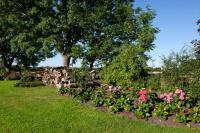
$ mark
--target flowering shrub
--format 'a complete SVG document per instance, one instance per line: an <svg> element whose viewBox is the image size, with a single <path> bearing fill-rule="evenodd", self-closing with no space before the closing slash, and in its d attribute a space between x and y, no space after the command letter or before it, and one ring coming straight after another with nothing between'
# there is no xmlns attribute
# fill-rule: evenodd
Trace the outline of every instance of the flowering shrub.
<svg viewBox="0 0 200 133"><path fill-rule="evenodd" d="M135 115L138 118L143 119L147 119L152 116L160 117L161 118L165 120L167 120L170 115L174 115L177 122L183 123L188 125L188 122L200 123L200 106L199 108L200 103L198 98L189 97L188 95L186 98L186 94L182 89L178 88L173 92L165 93L164 93L158 96L156 92L149 90L146 88L144 88L140 90L134 89L129 87L128 89L124 89L112 90L108 95L104 89L105 88L92 89L94 88L80 88L76 89L72 88L60 88L59 92L62 94L68 93L70 95L82 102L87 102L88 100L92 100L92 101L95 105L96 106L106 106L111 112L116 113L124 110L127 111L132 111Z"/></svg>
<svg viewBox="0 0 200 133"><path fill-rule="evenodd" d="M175 94L178 95L180 100L185 100L185 94L182 89L178 89L180 88L176 89Z"/></svg>
<svg viewBox="0 0 200 133"><path fill-rule="evenodd" d="M133 107L133 103L132 105L133 100L126 94L119 91L114 91L110 93L109 97L106 98L104 104L104 105L108 107L110 112L116 113L124 110L127 111L131 111Z"/></svg>
<svg viewBox="0 0 200 133"><path fill-rule="evenodd" d="M172 99L173 101L173 95L175 95L171 92L169 93L165 93L160 95L160 99L161 99L167 102L167 103L171 103Z"/></svg>
<svg viewBox="0 0 200 133"><path fill-rule="evenodd" d="M143 89L139 91L139 99L141 102L146 103L148 99L148 92L146 88L143 88Z"/></svg>
<svg viewBox="0 0 200 133"><path fill-rule="evenodd" d="M185 96L186 96L184 91L181 89L179 88L175 90L175 93L172 92L168 93L164 93L160 95L160 99L161 99L167 102L167 103L171 103L176 95L177 97L178 95L179 100L185 100Z"/></svg>

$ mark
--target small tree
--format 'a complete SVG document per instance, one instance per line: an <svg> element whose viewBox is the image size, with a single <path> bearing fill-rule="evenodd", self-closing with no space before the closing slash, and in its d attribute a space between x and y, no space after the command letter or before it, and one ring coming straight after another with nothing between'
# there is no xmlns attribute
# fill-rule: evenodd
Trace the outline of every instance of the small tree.
<svg viewBox="0 0 200 133"><path fill-rule="evenodd" d="M193 61L193 57L191 53L190 55L188 50L183 50L180 52L176 53L174 52L170 53L170 55L166 57L167 56L163 56L162 60L163 62L162 70L163 72L162 77L165 83L165 86L169 86L173 87L175 86L179 87L183 87L189 84L188 83L187 81L186 83L186 79L190 77L191 77L192 73L191 69L191 65L190 65Z"/></svg>
<svg viewBox="0 0 200 133"><path fill-rule="evenodd" d="M109 66L105 67L103 71L102 72L102 77L105 83L115 85L119 85L125 87L129 87L134 84L134 82L144 78L147 76L146 66L148 65L146 64L147 60L149 59L142 54L143 50L137 47L131 45L125 44L119 49L120 52L118 56L116 56L116 57Z"/></svg>

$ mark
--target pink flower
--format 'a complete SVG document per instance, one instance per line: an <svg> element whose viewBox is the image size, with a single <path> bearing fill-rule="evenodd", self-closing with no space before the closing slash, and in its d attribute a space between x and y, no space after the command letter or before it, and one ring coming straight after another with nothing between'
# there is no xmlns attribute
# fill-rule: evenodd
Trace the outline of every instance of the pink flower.
<svg viewBox="0 0 200 133"><path fill-rule="evenodd" d="M140 94L139 99L142 103L143 102L147 102L148 98L147 96L148 92L146 88L143 88L143 89L139 91L139 96Z"/></svg>
<svg viewBox="0 0 200 133"><path fill-rule="evenodd" d="M169 92L171 93L165 93L160 95L160 99L161 99L167 102L168 103L172 102L173 101L173 97L176 96L178 96L180 100L185 100L185 96L186 94L182 91L184 90L177 88L179 89L176 89L175 93Z"/></svg>
<svg viewBox="0 0 200 133"><path fill-rule="evenodd" d="M174 93L170 92L168 95L171 97L172 97Z"/></svg>
<svg viewBox="0 0 200 133"><path fill-rule="evenodd" d="M160 95L160 99L161 99L167 102L168 103L170 103L173 99L173 95L175 95L171 92L169 93L165 93Z"/></svg>
<svg viewBox="0 0 200 133"><path fill-rule="evenodd" d="M181 90L183 89L178 88L177 90L176 88L175 94L179 94L184 91Z"/></svg>
<svg viewBox="0 0 200 133"><path fill-rule="evenodd" d="M147 102L147 96L145 95L140 95L139 100L142 102Z"/></svg>
<svg viewBox="0 0 200 133"><path fill-rule="evenodd" d="M173 99L173 94L169 93L166 98L167 103L170 103Z"/></svg>
<svg viewBox="0 0 200 133"><path fill-rule="evenodd" d="M185 100L185 93L183 91L181 94L180 92L179 99L181 100Z"/></svg>
<svg viewBox="0 0 200 133"><path fill-rule="evenodd" d="M182 89L176 89L175 93L178 95L180 100L185 100L185 94Z"/></svg>
<svg viewBox="0 0 200 133"><path fill-rule="evenodd" d="M139 95L146 95L148 91L146 90L148 89L143 88L145 89L143 89L139 91Z"/></svg>
<svg viewBox="0 0 200 133"><path fill-rule="evenodd" d="M164 96L166 95L162 94L160 95L160 99L162 99L166 97Z"/></svg>

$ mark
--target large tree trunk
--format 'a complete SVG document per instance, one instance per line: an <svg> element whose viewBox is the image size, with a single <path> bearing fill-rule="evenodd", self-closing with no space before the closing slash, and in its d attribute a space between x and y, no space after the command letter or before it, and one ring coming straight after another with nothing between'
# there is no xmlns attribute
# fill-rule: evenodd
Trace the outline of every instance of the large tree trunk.
<svg viewBox="0 0 200 133"><path fill-rule="evenodd" d="M92 70L94 66L94 62L90 62L89 67L90 70Z"/></svg>
<svg viewBox="0 0 200 133"><path fill-rule="evenodd" d="M2 61L3 67L5 67L6 72L10 72L12 69L12 64L14 60L14 57L9 60L8 61L3 53L2 57Z"/></svg>
<svg viewBox="0 0 200 133"><path fill-rule="evenodd" d="M71 56L68 54L64 54L63 57L63 66L66 68L64 69L69 69L70 62Z"/></svg>

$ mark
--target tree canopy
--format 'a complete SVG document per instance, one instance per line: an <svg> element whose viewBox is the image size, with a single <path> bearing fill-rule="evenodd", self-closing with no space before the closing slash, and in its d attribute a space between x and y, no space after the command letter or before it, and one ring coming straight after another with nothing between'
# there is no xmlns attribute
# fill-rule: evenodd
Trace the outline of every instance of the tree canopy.
<svg viewBox="0 0 200 133"><path fill-rule="evenodd" d="M39 1L29 0L24 1L16 0L9 2L2 0L0 3L0 28L1 26L0 35L0 57L3 61L5 67L10 68L14 62L20 66L30 66L36 65L41 61L48 57L52 57L57 52L63 55L64 65L67 69L72 61L73 64L78 58L83 60L82 63L85 67L93 68L95 63L105 66L109 65L112 61L119 53L120 47L124 44L132 45L142 50L140 54L146 57L146 53L154 48L153 42L158 29L152 26L152 21L156 15L151 9L147 8L145 11L139 8L134 8L134 0L96 0L92 1L86 0L43 0Z"/></svg>
<svg viewBox="0 0 200 133"><path fill-rule="evenodd" d="M53 54L51 44L50 46L51 40L48 36L45 42L42 38L46 36L41 30L38 26L41 22L42 16L48 16L51 10L50 4L50 0L37 1L31 0L21 1L15 0L11 2L5 1L7 0L2 0L0 3L0 40L0 56L2 60L4 65L7 69L11 69L14 62L18 65L27 67L32 65L32 66L36 65L47 57L51 57Z"/></svg>

